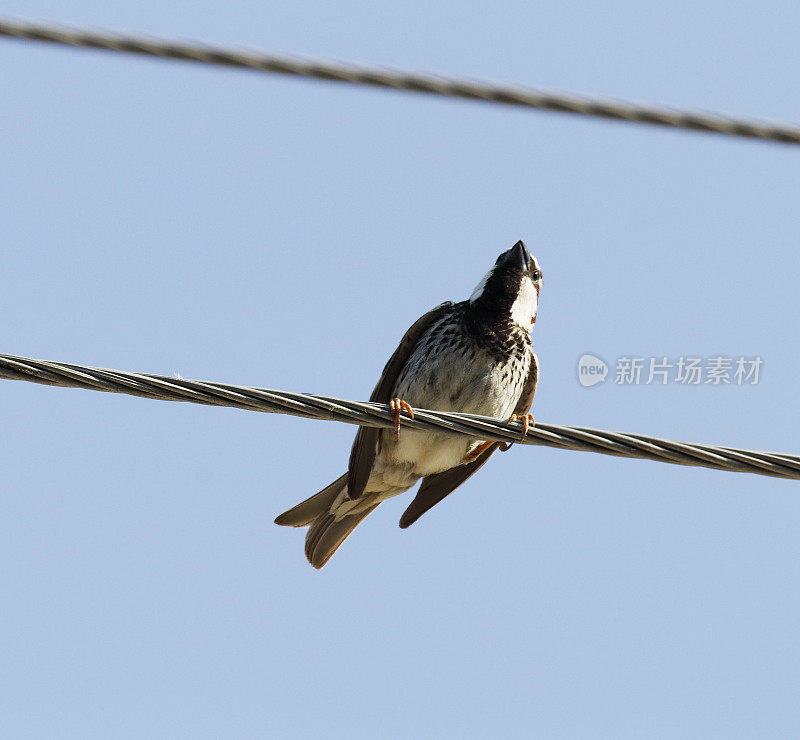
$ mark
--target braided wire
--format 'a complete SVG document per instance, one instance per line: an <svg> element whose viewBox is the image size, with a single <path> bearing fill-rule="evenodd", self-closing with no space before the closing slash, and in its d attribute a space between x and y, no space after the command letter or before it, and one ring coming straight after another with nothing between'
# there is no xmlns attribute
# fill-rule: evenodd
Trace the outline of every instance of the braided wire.
<svg viewBox="0 0 800 740"><path fill-rule="evenodd" d="M496 84L425 74L359 67L347 64L302 59L261 52L247 52L202 44L171 40L158 40L135 36L0 19L0 36L27 40L157 57L355 84L394 89L595 117L795 144L800 144L800 126L756 121L694 111L680 110L536 89Z"/></svg>
<svg viewBox="0 0 800 740"><path fill-rule="evenodd" d="M0 354L0 379L23 380L43 384L129 394L159 400L188 402L272 413L288 414L310 419L331 420L372 427L393 427L394 415L386 404L358 402L317 395L106 369ZM414 419L402 416L402 427L461 435L477 439L537 445L739 472L747 472L776 477L800 479L800 456L678 442L642 435L538 423L529 429L523 442L519 440L522 429L520 422L509 423L483 416L414 409Z"/></svg>

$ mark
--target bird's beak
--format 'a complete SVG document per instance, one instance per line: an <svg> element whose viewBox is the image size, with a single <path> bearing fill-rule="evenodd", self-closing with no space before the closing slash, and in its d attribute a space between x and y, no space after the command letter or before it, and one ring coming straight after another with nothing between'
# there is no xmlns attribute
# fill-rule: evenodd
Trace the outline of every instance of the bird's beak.
<svg viewBox="0 0 800 740"><path fill-rule="evenodd" d="M502 255L498 260L498 264L510 267L517 267L523 271L527 269L530 259L524 243L520 240L510 249Z"/></svg>

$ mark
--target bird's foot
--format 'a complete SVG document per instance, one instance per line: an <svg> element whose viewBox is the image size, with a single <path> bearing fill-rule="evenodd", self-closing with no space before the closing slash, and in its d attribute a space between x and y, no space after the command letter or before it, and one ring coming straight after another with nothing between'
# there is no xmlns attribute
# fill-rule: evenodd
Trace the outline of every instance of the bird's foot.
<svg viewBox="0 0 800 740"><path fill-rule="evenodd" d="M523 441L527 434L529 427L535 425L533 414L528 414L521 417L515 414L508 419L509 423L513 421L521 420L522 422L523 430L519 441ZM508 450L514 443L510 443L500 442L500 450L504 452Z"/></svg>
<svg viewBox="0 0 800 740"><path fill-rule="evenodd" d="M395 398L390 401L389 405L394 414L394 429L395 433L394 436L395 440L399 440L400 428L400 420L402 411L406 411L413 420L414 416L411 406L406 402L398 398Z"/></svg>

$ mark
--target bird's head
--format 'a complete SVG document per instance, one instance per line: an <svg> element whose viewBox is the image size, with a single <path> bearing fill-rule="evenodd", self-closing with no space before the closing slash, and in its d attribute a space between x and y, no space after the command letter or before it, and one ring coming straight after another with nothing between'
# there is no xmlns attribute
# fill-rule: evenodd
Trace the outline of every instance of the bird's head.
<svg viewBox="0 0 800 740"><path fill-rule="evenodd" d="M539 292L542 284L542 275L537 261L521 240L500 255L494 265L476 287L469 299L470 304L485 311L507 313L513 323L527 330L531 328L536 319Z"/></svg>

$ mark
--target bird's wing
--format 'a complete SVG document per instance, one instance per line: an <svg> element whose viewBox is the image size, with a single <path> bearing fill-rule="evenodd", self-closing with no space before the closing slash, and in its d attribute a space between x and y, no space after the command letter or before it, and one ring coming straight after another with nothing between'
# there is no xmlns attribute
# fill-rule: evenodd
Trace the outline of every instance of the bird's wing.
<svg viewBox="0 0 800 740"><path fill-rule="evenodd" d="M405 529L409 526L463 483L481 467L485 464L500 444L495 442L489 447L473 462L458 466L442 472L425 477L414 499L400 519L400 527ZM534 397L538 380L538 360L533 353L528 374L519 400L513 413L521 417L529 412Z"/></svg>
<svg viewBox="0 0 800 740"><path fill-rule="evenodd" d="M534 351L532 352L531 361L522 392L513 413L517 416L521 417L529 413L535 395L539 374L539 368L538 359Z"/></svg>
<svg viewBox="0 0 800 740"><path fill-rule="evenodd" d="M407 528L426 512L442 500L465 481L487 461L498 447L500 443L494 443L472 462L454 467L443 472L430 475L425 477L414 499L402 515L399 524L400 528Z"/></svg>
<svg viewBox="0 0 800 740"><path fill-rule="evenodd" d="M447 301L421 317L411 326L403 337L398 347L388 361L370 398L372 402L386 403L390 401L400 373L423 335L435 321L448 311L453 304ZM360 427L353 444L350 457L347 493L350 499L355 499L361 496L366 486L377 452L377 446L381 429L368 427Z"/></svg>

